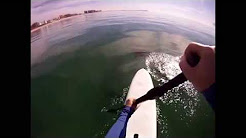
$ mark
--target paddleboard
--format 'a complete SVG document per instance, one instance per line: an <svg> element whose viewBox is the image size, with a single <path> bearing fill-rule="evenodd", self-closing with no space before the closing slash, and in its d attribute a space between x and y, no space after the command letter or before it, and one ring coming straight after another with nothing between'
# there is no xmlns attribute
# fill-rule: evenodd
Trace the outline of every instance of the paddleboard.
<svg viewBox="0 0 246 138"><path fill-rule="evenodd" d="M138 105L136 110L129 119L127 126L126 134L126 138L137 138L135 137L142 138L156 138L157 136L157 126L156 105L156 101L155 99L153 100L149 100L139 104ZM150 74L144 69L139 69L141 70L138 70L133 79L130 86L126 99L130 98L134 98L136 99L147 93L148 91L154 87L153 84Z"/></svg>

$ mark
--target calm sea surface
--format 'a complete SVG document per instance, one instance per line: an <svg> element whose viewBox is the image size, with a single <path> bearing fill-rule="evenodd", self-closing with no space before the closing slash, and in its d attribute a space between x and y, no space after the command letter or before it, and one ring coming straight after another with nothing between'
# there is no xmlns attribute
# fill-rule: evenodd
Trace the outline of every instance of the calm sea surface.
<svg viewBox="0 0 246 138"><path fill-rule="evenodd" d="M193 41L211 45L215 45L215 27L206 25L185 19L144 11L108 11L82 15L57 22L44 27L31 33L31 136L76 136L101 137L105 136L107 132L116 120L119 112L114 114L105 112L108 109L120 107L124 102L126 96L132 79L137 70L144 68L151 74L153 82L155 86L161 85L181 72L178 65L180 57L187 45ZM214 136L215 130L215 118L214 113L202 95L195 90L189 81L171 90L157 101L158 127L158 137L191 136Z"/></svg>

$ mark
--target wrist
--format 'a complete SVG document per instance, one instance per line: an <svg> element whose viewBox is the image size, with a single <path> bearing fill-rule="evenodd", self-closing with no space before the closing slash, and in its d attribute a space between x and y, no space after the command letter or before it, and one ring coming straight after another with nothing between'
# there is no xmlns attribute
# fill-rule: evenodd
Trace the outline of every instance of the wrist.
<svg viewBox="0 0 246 138"><path fill-rule="evenodd" d="M135 110L133 107L129 106L125 106L123 110L125 112L127 112L130 116Z"/></svg>

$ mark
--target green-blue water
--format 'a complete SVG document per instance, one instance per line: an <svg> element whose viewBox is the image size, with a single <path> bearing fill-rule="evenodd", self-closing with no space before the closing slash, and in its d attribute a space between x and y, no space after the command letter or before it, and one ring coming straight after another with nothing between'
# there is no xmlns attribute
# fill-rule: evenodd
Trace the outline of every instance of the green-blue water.
<svg viewBox="0 0 246 138"><path fill-rule="evenodd" d="M207 26L184 19L171 17L145 11L116 11L112 12L102 12L78 16L49 25L31 33L31 136L66 136L103 137L107 132L117 118L117 114L111 114L104 111L107 109L120 107L124 103L128 88L134 75L138 69L143 68L147 69L151 75L155 86L162 84L176 75L180 72L178 64L179 57L183 52L189 42L194 41L211 45L215 45L214 26ZM214 113L200 93L197 93L188 81L157 100L158 126L158 137L171 136L214 136L215 122Z"/></svg>

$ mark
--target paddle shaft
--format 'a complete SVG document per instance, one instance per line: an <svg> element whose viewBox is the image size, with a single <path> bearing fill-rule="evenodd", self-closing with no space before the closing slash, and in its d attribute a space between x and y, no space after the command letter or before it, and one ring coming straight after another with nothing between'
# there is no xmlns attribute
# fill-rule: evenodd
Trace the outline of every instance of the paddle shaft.
<svg viewBox="0 0 246 138"><path fill-rule="evenodd" d="M144 95L136 100L136 104L138 104L142 102L147 100L151 100L161 96L169 90L170 90L175 87L184 82L188 80L187 79L183 73L181 73L163 85L162 86L153 88ZM186 60L188 64L192 67L194 67L199 63L200 59L200 57L195 53L191 53L188 55L186 55Z"/></svg>
<svg viewBox="0 0 246 138"><path fill-rule="evenodd" d="M137 99L136 100L136 104L138 104L144 101L149 100L156 99L154 98L159 97L163 95L169 90L170 90L175 87L184 82L188 80L187 79L184 75L185 74L181 73L174 78L163 85L159 87L156 87L152 89L149 91L148 92L148 93Z"/></svg>

